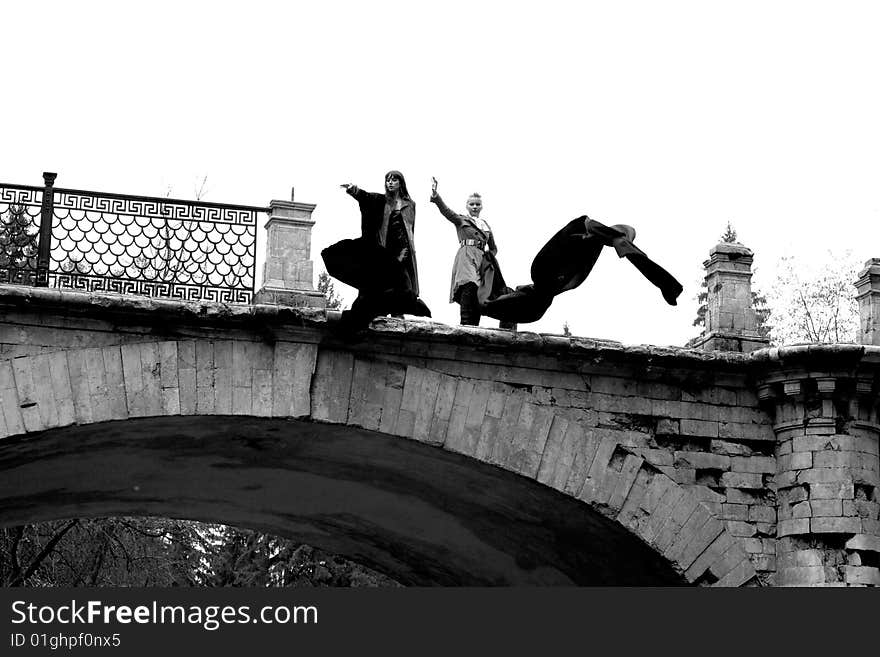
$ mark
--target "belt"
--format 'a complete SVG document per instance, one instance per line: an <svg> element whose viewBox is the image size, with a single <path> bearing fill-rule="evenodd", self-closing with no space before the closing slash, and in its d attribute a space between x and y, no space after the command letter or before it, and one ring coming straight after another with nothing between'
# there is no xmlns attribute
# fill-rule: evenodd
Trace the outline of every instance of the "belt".
<svg viewBox="0 0 880 657"><path fill-rule="evenodd" d="M476 246L482 249L485 245L484 243L478 240L472 239L466 239L460 241L460 246Z"/></svg>

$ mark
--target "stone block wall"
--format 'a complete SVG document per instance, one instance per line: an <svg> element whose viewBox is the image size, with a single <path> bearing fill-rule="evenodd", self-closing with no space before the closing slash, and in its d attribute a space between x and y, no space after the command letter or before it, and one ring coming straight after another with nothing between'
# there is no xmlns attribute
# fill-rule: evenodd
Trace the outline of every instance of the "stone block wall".
<svg viewBox="0 0 880 657"><path fill-rule="evenodd" d="M751 415L733 412L737 393L696 395L683 404L680 390L673 384L581 371L561 372L556 359L553 372L539 369L545 357L535 357L531 367L512 366L510 352L462 344L448 344L456 358L434 358L434 350L427 352L415 341L398 344L398 352L380 360L365 351L329 350L319 352L314 381L313 418L320 421L342 422L442 447L521 474L578 499L619 522L675 563L689 581L706 584L739 585L756 576L743 545L718 516L726 496L696 482L698 473L713 477L711 484L732 466L728 455L712 453L709 448L751 454L736 442L717 439L721 422L696 419L720 413L729 415L726 426L741 425L735 432L766 443L772 454L772 431L759 411ZM765 465L742 455L733 468L759 469ZM752 522L767 519L766 511L752 513ZM608 344L609 353L623 352L619 345ZM691 435L682 439L679 434L682 423ZM471 360L476 357L495 362L493 366ZM460 335L465 339L482 334L477 331ZM426 354L411 365L415 353ZM608 363L607 368L619 370L618 364ZM675 451L675 447L688 447L690 451ZM765 504L756 496L755 507Z"/></svg>
<svg viewBox="0 0 880 657"><path fill-rule="evenodd" d="M880 555L877 550L880 475L878 406L875 376L864 369L866 357L872 359L878 356L855 345L783 348L767 356L782 366L776 372L766 377L760 389L762 398L773 417L776 436L776 480L779 522L777 533L777 580L780 585L800 586L813 585L830 586L880 584ZM822 354L825 362L816 362L816 356Z"/></svg>
<svg viewBox="0 0 880 657"><path fill-rule="evenodd" d="M725 529L749 555L761 581L772 582L776 556L775 437L770 419L748 382L747 356L740 354L709 355L681 350L623 346L617 343L569 338L457 329L458 340L422 348L413 340L396 344L396 353L383 353L383 357L406 368L390 375L395 384L362 407L355 401L351 406L357 420L366 407L367 429L375 427L466 453L535 478L603 509L613 495L606 486L601 496L590 491L604 484L591 480L610 469L627 474L622 485L637 486L640 466L665 475L714 518L722 522ZM380 414L380 398L391 400L402 397L398 418ZM512 354L513 342L525 344L538 340L543 348ZM550 455L563 452L570 455L564 466ZM362 380L374 386L383 375L370 375ZM355 354L351 371L366 367ZM359 397L357 379L354 375L353 400ZM318 381L322 376L321 356L318 365ZM331 378L340 386L338 371Z"/></svg>
<svg viewBox="0 0 880 657"><path fill-rule="evenodd" d="M100 400L105 390L124 390L135 412L306 417L314 421L349 425L438 446L526 476L579 500L615 520L667 558L690 581L701 584L862 585L877 583L880 528L878 524L878 399L880 348L859 346L770 349L747 354L636 346L571 337L445 326L429 322L381 320L359 342L338 341L322 313L262 306L231 309L42 290L7 295L0 330L0 396L19 425L6 424L7 434L37 429L42 400L56 394L44 384L62 370L68 370L74 408L93 408L91 419L75 415L77 423L124 416Z"/></svg>

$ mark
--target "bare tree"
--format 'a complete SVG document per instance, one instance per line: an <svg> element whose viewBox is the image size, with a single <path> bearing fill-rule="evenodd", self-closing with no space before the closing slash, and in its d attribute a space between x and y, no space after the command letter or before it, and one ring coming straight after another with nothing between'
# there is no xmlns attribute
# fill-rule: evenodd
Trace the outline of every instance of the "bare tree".
<svg viewBox="0 0 880 657"><path fill-rule="evenodd" d="M0 586L50 587L107 586L398 586L397 582L354 562L287 539L259 532L222 525L172 519L117 517L53 521L11 528L0 528Z"/></svg>
<svg viewBox="0 0 880 657"><path fill-rule="evenodd" d="M859 328L859 316L853 283L856 279L860 263L849 250L842 254L836 254L829 251L824 258L809 260L788 255L780 260L776 276L767 296L770 309L771 337L775 344L812 343L835 343L856 342Z"/></svg>
<svg viewBox="0 0 880 657"><path fill-rule="evenodd" d="M126 269L135 268L127 273L128 277L171 283L175 282L201 285L208 280L206 261L199 261L196 256L194 234L199 228L199 222L194 220L172 219L169 205L163 204L160 211L164 221L157 234L139 256L135 257ZM206 193L207 176L204 176L194 191L196 201L201 200ZM164 197L169 200L173 189L169 185Z"/></svg>

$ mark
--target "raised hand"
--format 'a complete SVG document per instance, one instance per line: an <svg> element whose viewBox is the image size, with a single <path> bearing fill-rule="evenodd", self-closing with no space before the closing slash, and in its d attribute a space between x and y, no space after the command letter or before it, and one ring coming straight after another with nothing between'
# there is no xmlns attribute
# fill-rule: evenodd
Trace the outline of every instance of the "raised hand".
<svg viewBox="0 0 880 657"><path fill-rule="evenodd" d="M438 182L436 178L432 176L432 186L431 197L432 199L437 197L437 190Z"/></svg>

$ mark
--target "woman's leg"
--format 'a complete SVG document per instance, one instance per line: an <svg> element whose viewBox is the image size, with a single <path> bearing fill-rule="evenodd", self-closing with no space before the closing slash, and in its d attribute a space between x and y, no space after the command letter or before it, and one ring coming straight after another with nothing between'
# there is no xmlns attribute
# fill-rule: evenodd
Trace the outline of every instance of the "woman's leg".
<svg viewBox="0 0 880 657"><path fill-rule="evenodd" d="M409 307L415 297L413 285L408 261L403 261L399 279L396 283L393 290L390 290L388 295L391 300L387 314L395 318L404 319L404 308Z"/></svg>
<svg viewBox="0 0 880 657"><path fill-rule="evenodd" d="M476 283L471 282L460 286L457 292L457 296L460 307L460 324L465 325L478 326L481 316Z"/></svg>

